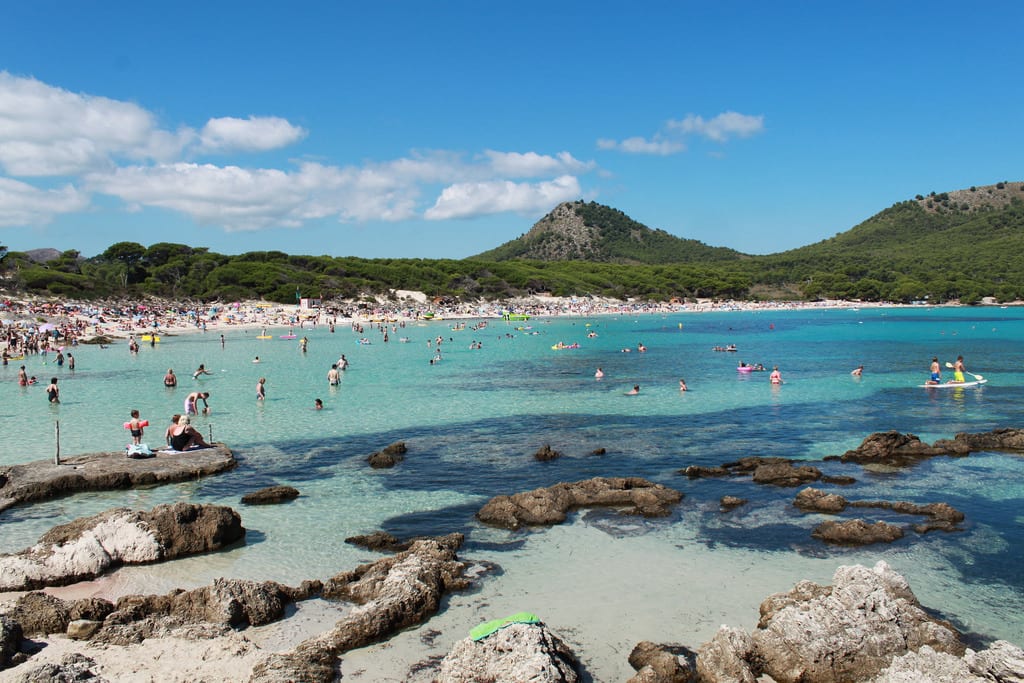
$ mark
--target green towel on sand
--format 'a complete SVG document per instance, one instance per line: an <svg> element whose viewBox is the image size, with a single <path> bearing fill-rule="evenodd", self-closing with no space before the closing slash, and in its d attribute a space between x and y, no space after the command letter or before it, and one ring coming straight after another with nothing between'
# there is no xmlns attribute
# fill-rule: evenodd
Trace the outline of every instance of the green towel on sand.
<svg viewBox="0 0 1024 683"><path fill-rule="evenodd" d="M534 614L527 612L520 612L505 618L485 622L470 630L470 636L474 641L478 641L508 625L515 623L536 624L541 623L539 618Z"/></svg>

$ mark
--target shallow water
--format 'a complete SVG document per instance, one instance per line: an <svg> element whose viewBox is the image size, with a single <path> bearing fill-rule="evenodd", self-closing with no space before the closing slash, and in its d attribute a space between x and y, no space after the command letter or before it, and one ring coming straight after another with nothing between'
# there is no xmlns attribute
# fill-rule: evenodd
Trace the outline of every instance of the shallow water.
<svg viewBox="0 0 1024 683"><path fill-rule="evenodd" d="M53 458L58 420L62 454L121 449L128 440L122 425L133 407L153 422L144 439L155 446L188 390L209 390L212 413L193 422L204 433L233 447L242 463L237 471L197 482L135 491L82 494L3 513L0 552L28 547L51 525L120 505L143 508L178 500L228 504L240 510L249 533L246 545L215 555L120 571L116 580L125 590L163 591L227 575L295 582L328 576L375 556L344 543L345 537L382 528L398 535L467 532L463 556L498 563L505 571L474 596L457 598L440 622L460 625L528 608L573 636L584 660L609 675L640 636L700 645L722 621L751 628L761 599L804 578L827 581L837 565L885 559L908 577L918 596L979 641L1001 638L1024 644L1023 458L1000 453L935 459L899 473L877 474L833 462L819 464L828 474L852 474L859 482L838 491L848 498L948 502L968 515L962 533L909 534L896 544L852 551L824 546L809 536L822 517L802 514L791 505L796 490L759 487L746 479L688 480L678 472L689 464L715 465L753 454L815 460L853 448L872 432L896 429L929 441L967 431L1019 426L1024 384L1024 311L1017 309L876 309L547 318L455 332L448 322L408 325L383 342L378 331L353 332L347 327L295 330L309 338L308 353L300 352L297 340L256 339L257 331L226 328L202 334L168 336L132 357L125 344L76 348L77 368L73 373L39 356L23 361L42 386L17 387L17 362L0 370L0 418L5 429L0 464ZM648 521L595 512L579 514L562 528L514 533L480 526L472 515L490 496L596 476L639 475L686 492L672 518ZM991 381L982 388L920 389L932 355L951 362L958 354ZM303 497L285 506L240 507L239 495L269 484L293 484ZM364 461L369 454L399 439L410 447L406 460L391 470L372 471ZM780 366L786 384L772 388L765 373L737 374L740 361ZM352 362L339 387L327 387L326 372L342 352ZM716 501L727 493L751 499L750 505L722 515ZM60 377L62 405L48 406L43 389L50 376ZM544 443L565 453L559 460L538 464L531 456ZM443 336L443 361L432 365L427 340ZM918 520L865 509L862 516L908 523ZM161 386L168 366L180 376L177 390ZM253 387L266 376L268 401L258 404ZM612 612L593 608L598 596L614 596ZM552 351L556 342L580 343L581 349ZM199 362L215 374L192 381ZM713 352L711 347L733 343L738 353ZM849 369L864 363L864 377L852 378ZM658 637L675 612L680 623ZM315 397L324 399L324 411L312 410ZM623 395L637 383L640 395ZM677 390L682 376L691 390Z"/></svg>

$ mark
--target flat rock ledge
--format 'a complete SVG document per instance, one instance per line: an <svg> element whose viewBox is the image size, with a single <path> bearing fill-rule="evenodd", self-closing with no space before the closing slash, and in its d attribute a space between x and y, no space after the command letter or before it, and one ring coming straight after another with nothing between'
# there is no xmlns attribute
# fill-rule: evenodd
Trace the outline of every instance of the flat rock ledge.
<svg viewBox="0 0 1024 683"><path fill-rule="evenodd" d="M515 623L504 627L479 641L467 638L457 642L441 662L439 673L433 681L437 683L476 683L482 681L528 681L532 683L575 683L581 680L579 662L569 647L542 623L533 624Z"/></svg>
<svg viewBox="0 0 1024 683"><path fill-rule="evenodd" d="M291 501L299 496L300 492L293 487L284 485L274 485L243 495L241 499L241 504L252 505L263 505L278 504Z"/></svg>
<svg viewBox="0 0 1024 683"><path fill-rule="evenodd" d="M240 516L230 507L183 503L160 505L149 511L135 511L125 508L117 508L55 527L42 536L36 545L16 553L0 556L0 591L32 590L48 586L65 585L96 577L121 565L149 563L168 560L181 556L217 550L244 538L245 532Z"/></svg>
<svg viewBox="0 0 1024 683"><path fill-rule="evenodd" d="M211 448L171 454L159 453L151 458L137 459L127 458L123 452L109 452L83 455L62 459L60 466L51 461L40 461L10 466L0 467L0 512L18 504L29 503L84 491L114 490L191 480L230 470L238 465L231 450L222 443Z"/></svg>
<svg viewBox="0 0 1024 683"><path fill-rule="evenodd" d="M872 568L857 565L838 568L829 587L802 580L789 592L772 595L761 604L759 626L751 633L725 626L697 652L697 672L704 683L734 681L753 683L764 675L779 683L838 683L846 681L973 681L1024 681L1024 651L1002 640L980 653L965 648L958 633L949 624L929 616L917 600L905 579L881 561ZM929 677L929 671L948 671L940 677Z"/></svg>
<svg viewBox="0 0 1024 683"><path fill-rule="evenodd" d="M523 526L545 526L563 522L570 510L583 507L612 507L627 506L627 514L638 514L647 517L668 516L670 508L683 498L683 493L641 478L631 477L599 477L573 483L560 483L550 487L510 495L500 495L493 498L476 513L477 518L484 523L511 529L517 529Z"/></svg>

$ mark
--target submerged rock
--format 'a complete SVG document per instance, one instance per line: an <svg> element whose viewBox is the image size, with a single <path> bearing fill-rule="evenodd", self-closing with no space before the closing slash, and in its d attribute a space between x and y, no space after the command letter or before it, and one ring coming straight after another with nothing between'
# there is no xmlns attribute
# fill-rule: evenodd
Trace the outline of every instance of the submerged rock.
<svg viewBox="0 0 1024 683"><path fill-rule="evenodd" d="M970 451L966 446L958 447L951 442L946 442L944 446L934 447L923 442L914 434L905 434L893 430L871 434L855 449L845 452L839 459L844 462L853 462L861 464L885 464L893 466L902 466L922 458L946 455L965 455Z"/></svg>
<svg viewBox="0 0 1024 683"><path fill-rule="evenodd" d="M832 513L837 513L843 511L848 504L845 498L836 494L832 494L812 487L807 487L799 492L794 500L794 505L802 510L811 512Z"/></svg>
<svg viewBox="0 0 1024 683"><path fill-rule="evenodd" d="M720 504L720 510L724 512L731 510L744 505L748 503L748 499L727 495L721 497L719 504Z"/></svg>
<svg viewBox="0 0 1024 683"><path fill-rule="evenodd" d="M569 510L582 507L609 506L629 506L628 513L646 516L664 516L668 514L671 506L679 502L684 495L680 492L640 478L598 477L573 483L560 483L550 487L511 495L500 495L493 498L477 512L477 518L486 523L512 529L527 525L551 525L564 521Z"/></svg>
<svg viewBox="0 0 1024 683"><path fill-rule="evenodd" d="M261 489L251 493L243 495L240 503L253 505L276 504L289 501L296 498L301 494L298 490L290 486L280 485L276 485Z"/></svg>
<svg viewBox="0 0 1024 683"><path fill-rule="evenodd" d="M900 527L881 521L870 524L861 518L843 521L825 521L818 525L812 533L814 537L831 544L857 546L892 542L903 537L904 533Z"/></svg>
<svg viewBox="0 0 1024 683"><path fill-rule="evenodd" d="M482 681L529 681L533 683L574 683L580 680L578 659L568 646L542 623L534 624L514 623L506 626L478 641L468 638L457 642L441 663L439 673L435 679L436 683L474 683Z"/></svg>
<svg viewBox="0 0 1024 683"><path fill-rule="evenodd" d="M534 459L541 462L557 459L563 455L561 452L551 448L550 444L544 444L534 455Z"/></svg>

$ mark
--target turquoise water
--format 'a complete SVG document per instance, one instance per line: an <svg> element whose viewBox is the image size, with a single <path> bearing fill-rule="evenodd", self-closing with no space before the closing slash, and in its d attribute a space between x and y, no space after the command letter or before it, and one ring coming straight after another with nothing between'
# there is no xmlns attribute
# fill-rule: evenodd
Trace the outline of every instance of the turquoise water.
<svg viewBox="0 0 1024 683"><path fill-rule="evenodd" d="M310 341L305 354L294 340L256 338L260 331L226 328L164 338L133 356L123 341L108 348L76 347L77 370L54 367L52 358L32 357L0 369L0 410L4 432L0 465L53 458L58 420L62 454L120 450L128 440L122 425L134 407L153 423L144 440L155 446L189 390L209 390L212 412L193 421L204 434L232 446L242 463L237 471L197 482L136 491L83 494L3 513L0 552L28 547L51 525L119 505L142 507L179 500L229 504L239 509L250 532L245 546L215 555L122 572L128 585L155 591L199 584L224 575L288 581L326 577L374 556L344 543L344 537L383 528L398 535L467 532L465 555L515 567L531 562L527 539L560 537L542 530L515 533L481 527L472 515L490 496L602 475L640 475L687 493L674 517L650 522L600 513L578 514L571 522L602 530L613 548L617 539L648 533L643 562L675 563L684 553L707 553L711 566L754 556L760 569L746 576L759 598L805 578L826 579L837 565L885 558L973 638L1024 641L1024 485L1024 458L1005 454L975 454L965 459L937 458L900 473L875 474L835 462L820 465L829 473L854 475L859 483L839 491L849 499L944 500L967 513L963 533L909 535L891 546L852 551L824 546L809 536L821 517L802 515L790 504L797 490L759 487L744 479L690 481L678 473L689 464L715 465L753 455L815 460L853 448L872 432L896 429L929 441L967 431L1020 426L1024 384L1024 309L871 309L542 318L514 324L491 320L484 330L451 330L452 321L408 325L383 342L378 330L355 333L347 327L295 330ZM931 356L950 362L963 353L968 369L990 378L981 388L922 390ZM271 484L291 484L304 495L287 506L240 508L240 494ZM392 470L372 471L364 460L369 454L399 439L408 443L407 459ZM578 572L580 586L600 585L600 569L562 558L557 571ZM738 374L738 361L779 366L786 384L772 388L765 373ZM343 352L352 363L338 387L328 387L325 373ZM750 505L726 516L718 511L717 500L726 493L750 498ZM59 376L63 403L48 406L43 389L51 376ZM531 455L545 443L565 454L558 460L538 464ZM17 367L23 362L41 385L17 387ZM432 365L427 341L442 335L443 361ZM176 390L161 386L168 366L180 377ZM916 520L863 510L865 517L909 523ZM266 376L267 401L255 401L255 383ZM201 362L214 374L193 381L191 374ZM738 353L713 352L711 347L736 343ZM557 341L582 345L574 350L551 350ZM866 369L859 380L848 372L861 363ZM685 378L690 391L679 392L678 379ZM638 383L640 395L623 395ZM518 586L527 601L530 587Z"/></svg>

